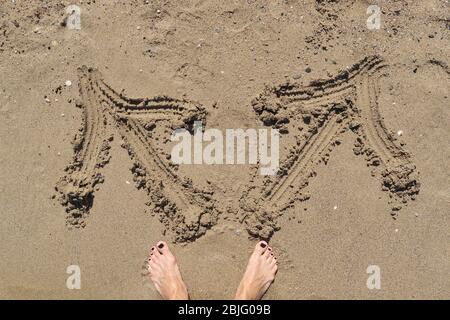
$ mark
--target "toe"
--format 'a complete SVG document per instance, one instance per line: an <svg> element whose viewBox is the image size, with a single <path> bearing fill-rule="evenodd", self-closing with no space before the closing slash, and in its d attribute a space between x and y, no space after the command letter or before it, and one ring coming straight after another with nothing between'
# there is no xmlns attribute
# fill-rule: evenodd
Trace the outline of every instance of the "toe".
<svg viewBox="0 0 450 320"><path fill-rule="evenodd" d="M266 252L268 246L267 242L263 241L261 241L257 243L255 248L255 252L259 253L260 254L264 254L262 253Z"/></svg>
<svg viewBox="0 0 450 320"><path fill-rule="evenodd" d="M269 264L272 266L276 265L276 259L274 257L270 257L269 260Z"/></svg>
<svg viewBox="0 0 450 320"><path fill-rule="evenodd" d="M148 263L147 267L148 271L152 272L153 271L154 271L156 265L155 261L151 260Z"/></svg>
<svg viewBox="0 0 450 320"><path fill-rule="evenodd" d="M263 257L266 257L264 258L269 259L271 256L271 252L268 250L267 250L263 253Z"/></svg>
<svg viewBox="0 0 450 320"><path fill-rule="evenodd" d="M271 269L274 275L275 273L276 275L278 268L277 264L274 265L270 267L273 269Z"/></svg>
<svg viewBox="0 0 450 320"><path fill-rule="evenodd" d="M151 260L149 264L149 271L154 275L160 273L162 269L161 264L156 261Z"/></svg>
<svg viewBox="0 0 450 320"><path fill-rule="evenodd" d="M158 250L154 250L154 251L150 258L151 258L152 261L156 261L155 262L160 260L161 254Z"/></svg>
<svg viewBox="0 0 450 320"><path fill-rule="evenodd" d="M160 241L159 243L158 241L156 248L157 246L157 251L162 254L170 252L169 251L168 246L166 242L162 241Z"/></svg>

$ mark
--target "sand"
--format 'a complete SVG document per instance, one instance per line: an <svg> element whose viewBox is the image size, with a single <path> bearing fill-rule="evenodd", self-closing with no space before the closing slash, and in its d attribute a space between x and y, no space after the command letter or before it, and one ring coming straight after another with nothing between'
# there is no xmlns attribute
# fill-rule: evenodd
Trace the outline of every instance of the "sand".
<svg viewBox="0 0 450 320"><path fill-rule="evenodd" d="M0 3L0 112L3 125L0 130L0 199L2 215L0 222L0 299L160 299L143 268L150 246L161 239L171 244L192 299L232 298L253 246L260 238L269 241L279 258L279 272L265 299L450 299L450 196L449 23L449 5L443 1L245 1L16 1ZM169 156L174 143L169 139L173 130L183 128L192 132L194 121L201 121L205 129L277 129L280 133L280 169L275 176L261 176L258 165L175 165ZM68 290L66 268L77 264L81 271L81 290ZM373 3L381 8L381 29L367 28L367 7ZM367 288L368 266L377 265L381 271L381 290ZM81 8L80 30L68 28L72 20L65 10L72 3Z"/></svg>

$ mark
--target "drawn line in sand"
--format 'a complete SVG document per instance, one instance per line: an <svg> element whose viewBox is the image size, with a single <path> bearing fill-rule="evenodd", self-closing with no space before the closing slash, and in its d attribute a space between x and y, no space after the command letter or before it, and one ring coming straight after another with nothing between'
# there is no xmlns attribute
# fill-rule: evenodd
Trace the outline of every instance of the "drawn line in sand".
<svg viewBox="0 0 450 320"><path fill-rule="evenodd" d="M74 145L75 154L72 162L66 169L66 175L62 177L56 186L61 204L66 207L68 225L76 227L84 227L86 218L93 204L95 190L104 179L100 171L109 161L109 143L113 137L109 132L115 129L120 133L124 142L123 146L134 161L132 171L136 188L146 190L150 198L149 204L169 231L173 232L175 241L190 241L199 237L217 221L218 213L212 200L210 192L194 188L188 180L181 180L169 162L155 146L151 133L158 125L174 128L184 127L190 129L195 121L203 121L206 113L203 108L191 102L164 97L157 97L150 99L130 99L110 88L101 78L100 72L84 67L79 69L79 88L82 102L77 104L83 108L83 126L76 138Z"/></svg>
<svg viewBox="0 0 450 320"><path fill-rule="evenodd" d="M251 236L269 239L278 228L277 217L297 202L309 199L307 188L310 179L316 175L316 165L327 162L332 151L341 141L342 134L349 131L355 134L354 154L364 156L373 176L380 180L382 189L389 194L394 218L399 209L417 195L420 187L415 166L411 161L410 156L395 140L384 125L378 106L379 87L377 82L387 68L379 57L368 57L331 79L314 81L309 85L286 84L268 88L251 103L257 115L264 125L276 128L286 137L294 141L281 165L277 175L262 177L255 172L239 203L239 218ZM61 204L67 208L69 226L83 227L93 203L95 189L104 180L101 170L110 161L109 151L113 131L118 131L124 141L123 145L134 162L132 170L136 187L146 191L150 199L148 204L172 234L174 242L187 242L195 240L217 223L221 214L220 200L214 199L214 191L196 189L190 180L180 178L174 166L158 147L154 133L159 128L186 128L192 131L193 121L204 121L207 113L201 106L192 102L163 97L131 99L114 90L103 81L98 71L84 67L79 69L79 86L82 102L76 104L83 109L83 125L74 141L74 159L56 186Z"/></svg>
<svg viewBox="0 0 450 320"><path fill-rule="evenodd" d="M396 218L397 211L410 200L414 200L420 189L417 172L409 154L397 143L384 124L378 108L378 98L379 92L378 81L386 67L379 57L369 57L331 79L315 81L307 86L289 84L266 88L265 92L253 101L254 110L264 124L277 128L287 136L294 137L295 143L290 149L289 155L281 162L279 174L273 178L267 177L256 186L250 186L241 198L242 220L246 222L250 234L262 238L270 238L277 229L276 218L286 209L293 206L295 202L310 199L305 190L310 178L316 175L315 167L320 163L326 163L334 147L340 144L340 136L349 130L355 133L356 137L355 145L353 150L355 154L364 156L368 166L372 168L371 174L379 179L383 190L389 193L392 215ZM255 174L254 181L259 180Z"/></svg>

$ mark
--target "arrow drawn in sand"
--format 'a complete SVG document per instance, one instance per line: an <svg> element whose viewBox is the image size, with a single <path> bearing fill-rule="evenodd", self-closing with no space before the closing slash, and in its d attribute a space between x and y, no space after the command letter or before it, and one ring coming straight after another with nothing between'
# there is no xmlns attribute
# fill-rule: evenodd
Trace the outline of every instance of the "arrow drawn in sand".
<svg viewBox="0 0 450 320"><path fill-rule="evenodd" d="M217 220L218 213L211 198L210 192L199 190L193 187L189 181L182 180L176 173L173 166L155 146L152 132L158 124L171 126L173 129L183 127L188 128L196 121L203 121L206 113L203 108L191 102L178 100L166 97L157 97L150 99L130 99L110 88L101 78L100 73L96 70L84 67L79 69L79 85L82 101L77 105L83 108L83 125L74 142L75 155L73 161L66 169L67 174L61 178L56 187L61 204L66 207L68 215L67 221L70 226L84 227L86 218L93 203L95 190L104 178L100 171L109 161L109 143L113 140L110 131L115 130L119 132L125 142L123 146L134 161L132 170L136 187L148 191L153 212L158 213L162 223L175 234L175 241L187 241L197 238L206 232Z"/></svg>
<svg viewBox="0 0 450 320"><path fill-rule="evenodd" d="M277 230L276 217L296 202L306 200L310 197L304 191L310 178L316 175L315 167L320 163L326 163L334 147L340 144L340 136L350 129L356 136L354 150L354 154L364 156L373 176L381 180L382 190L389 192L394 218L397 211L410 200L414 200L420 189L416 169L407 152L396 142L394 137L385 126L378 108L378 98L379 92L378 81L386 67L379 57L369 57L331 79L315 81L308 86L301 86L294 84L287 84L275 87L268 87L253 103L254 110L265 125L277 128L288 136L294 137L295 143L286 159L282 163L278 175L251 186L241 199L241 208L250 234L262 238L268 238ZM255 175L254 180L262 179Z"/></svg>

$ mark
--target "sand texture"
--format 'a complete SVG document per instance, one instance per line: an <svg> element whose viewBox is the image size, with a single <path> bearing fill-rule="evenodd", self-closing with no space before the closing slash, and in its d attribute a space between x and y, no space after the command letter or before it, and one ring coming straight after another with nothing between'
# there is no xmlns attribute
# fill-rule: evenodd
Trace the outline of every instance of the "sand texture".
<svg viewBox="0 0 450 320"><path fill-rule="evenodd" d="M155 0L107 1L5 0L0 3L0 209L0 299L160 299L143 268L149 249L158 239L169 242L177 258L192 299L232 298L255 241L268 240L279 257L279 271L266 299L450 299L450 67L450 4L445 1L282 0L276 1ZM203 129L278 129L280 145L279 169L275 175L261 175L258 164L175 164L171 158L173 130L185 129L194 134L194 124L201 121ZM68 265L80 266L82 289L70 291L66 286ZM381 269L381 290L367 288L367 268L373 264ZM368 5L378 5L381 10L381 29L368 29ZM80 30L70 28L71 16L65 9L71 4L80 7Z"/></svg>

